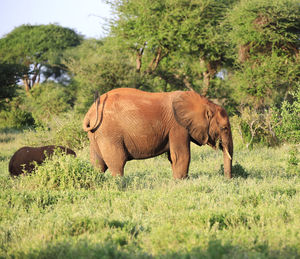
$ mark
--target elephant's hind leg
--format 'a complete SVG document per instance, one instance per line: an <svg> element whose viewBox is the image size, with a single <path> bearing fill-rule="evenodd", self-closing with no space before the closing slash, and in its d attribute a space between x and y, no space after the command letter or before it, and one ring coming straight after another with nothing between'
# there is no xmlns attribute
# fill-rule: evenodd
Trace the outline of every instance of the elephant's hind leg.
<svg viewBox="0 0 300 259"><path fill-rule="evenodd" d="M95 161L95 167L100 169L100 171L104 173L107 169L108 168L106 164L102 158L98 156L97 157Z"/></svg>
<svg viewBox="0 0 300 259"><path fill-rule="evenodd" d="M109 170L113 176L123 176L124 174L124 167L126 163L127 159L127 156L124 148L121 144L111 143L106 143L101 145L101 151L103 151L103 158L108 167Z"/></svg>
<svg viewBox="0 0 300 259"><path fill-rule="evenodd" d="M92 145L90 147L90 156L91 162L94 166L95 167L99 169L100 169L100 171L104 173L107 169L108 168L102 157L98 154L97 153L94 149Z"/></svg>

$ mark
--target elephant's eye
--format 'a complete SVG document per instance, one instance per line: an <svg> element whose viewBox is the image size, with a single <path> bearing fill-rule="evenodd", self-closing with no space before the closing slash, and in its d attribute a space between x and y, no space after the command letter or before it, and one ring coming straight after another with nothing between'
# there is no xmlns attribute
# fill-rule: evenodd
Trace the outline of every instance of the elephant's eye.
<svg viewBox="0 0 300 259"><path fill-rule="evenodd" d="M229 129L225 126L226 127L221 127L221 130L226 131Z"/></svg>

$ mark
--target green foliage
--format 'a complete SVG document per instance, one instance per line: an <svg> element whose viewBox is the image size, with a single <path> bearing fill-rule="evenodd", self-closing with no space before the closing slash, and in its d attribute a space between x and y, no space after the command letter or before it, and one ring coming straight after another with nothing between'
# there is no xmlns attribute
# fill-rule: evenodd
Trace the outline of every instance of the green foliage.
<svg viewBox="0 0 300 259"><path fill-rule="evenodd" d="M232 41L237 45L241 45L250 44L255 50L260 52L265 48L270 50L274 47L281 48L285 51L294 53L299 45L299 36L300 20L299 22L300 8L297 0L254 0L250 1L246 0L241 0L232 10L229 17L232 29L230 36Z"/></svg>
<svg viewBox="0 0 300 259"><path fill-rule="evenodd" d="M280 109L277 109L277 115L274 119L274 120L277 124L276 128L275 129L277 135L279 139L283 141L295 143L299 143L300 141L300 90L298 87L298 90L294 92L291 92L291 97L292 97L290 102L286 100L283 102Z"/></svg>
<svg viewBox="0 0 300 259"><path fill-rule="evenodd" d="M299 143L300 139L300 108L299 104L300 96L300 91L298 90L290 93L287 97L289 97L290 101L286 100L282 102L280 108L257 109L247 106L241 107L239 110L239 115L235 115L232 119L232 124L236 133L240 135L245 146L252 148L254 144L260 144L273 146L282 143Z"/></svg>
<svg viewBox="0 0 300 259"><path fill-rule="evenodd" d="M82 117L77 114L73 112L68 112L70 113L62 114L58 117L53 117L52 120L48 121L47 127L37 127L33 130L26 130L22 143L24 145L34 146L51 145L53 144L58 145L66 146L72 149L82 149L86 145L88 141L87 134L82 129Z"/></svg>
<svg viewBox="0 0 300 259"><path fill-rule="evenodd" d="M81 160L70 155L63 155L57 150L51 158L47 158L45 162L41 165L36 168L35 172L28 176L22 178L19 184L25 188L31 189L58 190L90 189L94 189L101 181L101 174L93 169L91 164Z"/></svg>
<svg viewBox="0 0 300 259"><path fill-rule="evenodd" d="M224 32L225 28L222 23L228 9L235 1L230 0L216 1L208 1L172 0L160 1L138 0L124 1L107 1L113 8L119 18L112 21L111 31L113 36L124 40L124 47L128 49L136 58L136 63L138 72L150 74L155 78L165 81L159 90L178 89L193 87L200 89L204 88L204 79L203 72L208 73L210 80L214 78L220 65L227 62L225 53L228 46L224 44ZM193 71L195 67L201 68L195 72Z"/></svg>
<svg viewBox="0 0 300 259"><path fill-rule="evenodd" d="M246 103L257 107L261 105L278 105L282 102L286 92L290 89L296 89L296 83L300 77L299 70L300 72L300 67L298 63L288 59L286 56L280 56L273 52L272 56L267 56L261 55L253 57L239 66L240 69L235 71L231 85L232 89L235 89L233 96L238 103Z"/></svg>
<svg viewBox="0 0 300 259"><path fill-rule="evenodd" d="M296 146L294 147L293 147L289 150L289 154L288 163L287 172L292 175L299 175L300 171L300 153Z"/></svg>
<svg viewBox="0 0 300 259"><path fill-rule="evenodd" d="M10 64L2 63L0 63L0 109L4 108L6 102L17 95L18 86L17 83L17 78L19 78L25 71L23 66Z"/></svg>
<svg viewBox="0 0 300 259"><path fill-rule="evenodd" d="M23 109L22 98L18 97L16 97L10 102L6 104L4 108L0 112L0 128L11 128L22 129L26 127L33 126L34 124L34 118L33 118L31 113Z"/></svg>
<svg viewBox="0 0 300 259"><path fill-rule="evenodd" d="M94 94L96 90L101 94L106 92L114 88L125 87L141 87L146 79L142 79L134 70L134 65L130 57L123 48L123 41L119 41L118 39L108 38L102 41L91 40L87 40L81 45L65 54L65 64L72 75L77 89L75 110L79 112L86 112L94 100Z"/></svg>
<svg viewBox="0 0 300 259"><path fill-rule="evenodd" d="M59 145L59 144L73 148L78 149L83 148L86 144L88 141L87 134L82 129L82 117L77 114L73 113L69 113L62 117L56 119L56 124L52 123L51 129L55 132L53 139L53 141Z"/></svg>
<svg viewBox="0 0 300 259"><path fill-rule="evenodd" d="M283 100L283 98L288 91L294 89L300 77L299 73L300 69L298 60L299 50L300 6L296 0L257 0L251 1L243 0L235 6L229 14L227 20L230 30L228 37L229 41L236 47L236 54L234 58L238 68L234 73L232 87L235 91L235 97L237 102L250 104L255 106L274 105L278 106Z"/></svg>
<svg viewBox="0 0 300 259"><path fill-rule="evenodd" d="M4 37L0 39L0 61L15 67L19 66L18 70L13 72L16 79L23 79L27 91L37 83L40 79L42 73L46 78L53 77L57 78L62 75L63 71L65 70L60 61L62 53L65 49L76 46L82 41L82 37L72 30L58 25L51 24L49 25L23 25L16 28ZM23 71L25 67L27 71Z"/></svg>
<svg viewBox="0 0 300 259"><path fill-rule="evenodd" d="M82 38L76 34L73 30L56 25L51 24L49 25L23 25L14 29L13 31L0 40L1 57L3 61L26 65L34 63L44 63L55 64L56 55L65 49L79 44Z"/></svg>
<svg viewBox="0 0 300 259"><path fill-rule="evenodd" d="M226 9L233 1L191 1L187 0L183 1L174 0L156 1L145 0L141 1L134 0L126 1L107 1L114 9L117 14L119 19L115 20L112 28L112 32L125 38L132 48L137 50L147 44L147 51L153 54L161 46L164 52L178 51L180 49L184 49L188 52L197 52L198 56L205 56L210 53L212 59L216 57L212 55L212 48L221 43L216 38L216 28L220 21L224 18Z"/></svg>
<svg viewBox="0 0 300 259"><path fill-rule="evenodd" d="M68 111L71 107L72 101L72 97L69 92L66 86L60 84L54 83L44 83L37 86L31 91L31 95L25 98L25 102L26 110L30 111L35 121L35 125L42 125L46 126L51 119L55 116L59 115L61 113Z"/></svg>
<svg viewBox="0 0 300 259"><path fill-rule="evenodd" d="M275 128L276 128L277 124L274 119L275 113L272 109L266 110L258 110L248 107L241 107L239 116L235 115L232 119L234 129L241 137L245 146L252 149L254 144L260 144L264 145L273 146L278 144L278 139Z"/></svg>

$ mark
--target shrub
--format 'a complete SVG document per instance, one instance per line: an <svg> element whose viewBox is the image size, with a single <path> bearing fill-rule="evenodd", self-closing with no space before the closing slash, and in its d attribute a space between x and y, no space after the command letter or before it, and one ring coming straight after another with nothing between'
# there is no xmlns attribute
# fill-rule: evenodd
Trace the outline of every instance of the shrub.
<svg viewBox="0 0 300 259"><path fill-rule="evenodd" d="M86 161L81 160L80 158L76 158L70 155L62 155L58 149L51 158L47 158L44 163L36 168L35 172L28 176L21 179L22 185L30 186L30 188L49 189L69 190L76 189L86 189L95 188L102 180L103 175L98 172L94 170L92 165Z"/></svg>
<svg viewBox="0 0 300 259"><path fill-rule="evenodd" d="M268 109L261 111L256 110L250 107L241 107L240 110L240 114L238 117L237 115L232 118L234 129L238 132L242 139L244 144L248 148L252 148L254 144L260 143L265 145L272 146L278 143L277 137L275 133L275 125L273 118L274 111L272 109Z"/></svg>
<svg viewBox="0 0 300 259"><path fill-rule="evenodd" d="M277 113L274 119L277 125L275 128L276 134L281 141L286 141L295 143L299 143L300 141L300 89L296 90L298 91L291 92L291 97L292 97L290 102L286 100L282 103L281 109L277 109Z"/></svg>
<svg viewBox="0 0 300 259"><path fill-rule="evenodd" d="M82 148L87 145L88 141L87 135L82 129L82 117L73 112L62 114L58 117L53 117L51 121L48 122L49 127L45 127L43 126L37 127L33 130L27 130L25 136L23 143L24 145L28 145L35 146L52 144L66 146L72 149L78 149Z"/></svg>
<svg viewBox="0 0 300 259"><path fill-rule="evenodd" d="M70 113L64 115L64 116L60 117L60 120L55 120L56 123L51 127L54 131L54 141L57 145L59 144L67 146L75 149L82 148L87 145L88 139L87 134L83 131L82 126L82 117L73 112Z"/></svg>
<svg viewBox="0 0 300 259"><path fill-rule="evenodd" d="M31 113L22 109L22 102L21 98L14 98L11 102L6 105L5 109L1 110L0 113L0 128L14 128L19 129L34 125L34 120Z"/></svg>
<svg viewBox="0 0 300 259"><path fill-rule="evenodd" d="M51 82L52 83L46 83L40 84L34 87L32 91L30 96L25 99L26 105L26 109L31 112L36 124L39 125L47 126L48 122L55 116L67 111L71 108L72 97L64 85Z"/></svg>
<svg viewBox="0 0 300 259"><path fill-rule="evenodd" d="M292 147L289 151L289 158L287 162L288 162L287 171L289 175L295 175L299 174L300 170L300 166L299 168L300 162L300 155L299 151L296 147Z"/></svg>
<svg viewBox="0 0 300 259"><path fill-rule="evenodd" d="M290 101L287 100L283 101L280 108L270 108L263 110L255 109L249 106L240 108L240 115L232 117L233 125L238 133L242 137L243 141L247 148L252 147L256 143L262 143L271 146L281 142L300 143L300 90L290 92Z"/></svg>

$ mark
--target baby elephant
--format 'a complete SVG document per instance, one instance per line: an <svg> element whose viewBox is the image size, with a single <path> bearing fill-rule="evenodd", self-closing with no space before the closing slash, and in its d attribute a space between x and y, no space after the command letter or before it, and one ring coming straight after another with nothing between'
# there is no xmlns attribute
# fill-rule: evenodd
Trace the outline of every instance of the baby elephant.
<svg viewBox="0 0 300 259"><path fill-rule="evenodd" d="M33 171L33 170L35 166L34 160L37 164L40 164L45 160L47 156L51 156L53 153L55 149L61 149L64 153L76 156L76 153L72 150L68 148L62 146L48 145L49 146L35 147L29 147L27 146L23 147L16 151L10 160L9 165L9 171L11 176L17 176L23 173L24 170L29 173Z"/></svg>

